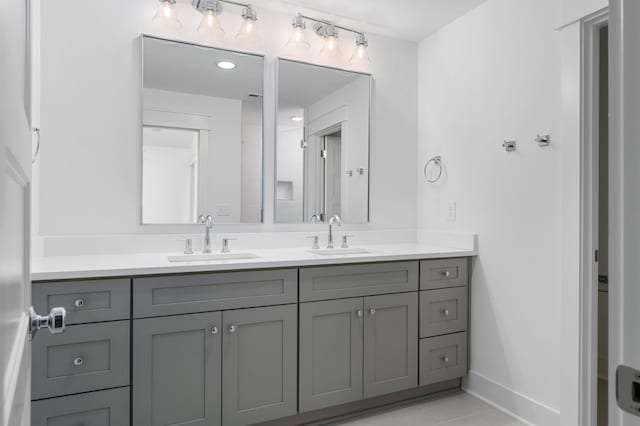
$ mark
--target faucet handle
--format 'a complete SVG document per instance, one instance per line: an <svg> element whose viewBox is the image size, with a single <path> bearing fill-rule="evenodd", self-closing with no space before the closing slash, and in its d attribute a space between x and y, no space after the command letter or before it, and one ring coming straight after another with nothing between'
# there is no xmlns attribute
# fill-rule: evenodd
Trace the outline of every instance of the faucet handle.
<svg viewBox="0 0 640 426"><path fill-rule="evenodd" d="M185 244L184 250L184 254L193 254L193 250L192 239L190 238L188 238L184 240Z"/></svg>
<svg viewBox="0 0 640 426"><path fill-rule="evenodd" d="M316 236L310 236L304 237L308 239L313 239L313 242L312 249L315 250L320 248L319 243L319 239L318 235L314 235Z"/></svg>
<svg viewBox="0 0 640 426"><path fill-rule="evenodd" d="M233 241L238 239L236 238L222 238L222 244L221 253L229 253L230 251L229 245L229 241Z"/></svg>
<svg viewBox="0 0 640 426"><path fill-rule="evenodd" d="M341 248L349 248L348 242L348 238L356 237L353 235L343 235L342 238L342 243Z"/></svg>

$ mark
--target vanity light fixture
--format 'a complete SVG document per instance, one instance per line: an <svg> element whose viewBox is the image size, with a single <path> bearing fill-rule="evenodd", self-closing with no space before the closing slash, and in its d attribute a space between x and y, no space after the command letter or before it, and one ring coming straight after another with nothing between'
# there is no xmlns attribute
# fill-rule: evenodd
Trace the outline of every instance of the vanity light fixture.
<svg viewBox="0 0 640 426"><path fill-rule="evenodd" d="M319 53L320 57L328 59L339 59L342 57L342 53L338 43L338 29L333 25L329 25L316 23L313 28L319 36L323 38L323 45Z"/></svg>
<svg viewBox="0 0 640 426"><path fill-rule="evenodd" d="M368 54L368 41L364 34L365 33L359 33L356 39L356 49L353 54L349 60L350 63L355 64L360 64L371 63L371 60Z"/></svg>
<svg viewBox="0 0 640 426"><path fill-rule="evenodd" d="M177 16L177 11L176 13L175 6L176 0L160 0L160 5L157 10L152 20L153 23L168 27L174 29L178 29L182 26Z"/></svg>
<svg viewBox="0 0 640 426"><path fill-rule="evenodd" d="M218 17L222 13L223 7L219 0L193 0L192 4L195 9L203 15L197 30L198 33L208 40L215 41L223 41L225 34L225 32L221 25Z"/></svg>
<svg viewBox="0 0 640 426"><path fill-rule="evenodd" d="M242 23L240 28L238 32L235 37L237 41L252 43L258 42L260 39L256 26L257 19L257 14L255 10L250 5L246 5L242 12Z"/></svg>
<svg viewBox="0 0 640 426"><path fill-rule="evenodd" d="M290 49L294 50L305 51L310 49L310 44L306 38L306 23L301 14L298 14L293 20L292 25L293 29L290 37L285 46Z"/></svg>
<svg viewBox="0 0 640 426"><path fill-rule="evenodd" d="M236 68L236 66L233 62L227 61L221 61L217 63L217 65L218 67L225 70L231 70L235 68Z"/></svg>

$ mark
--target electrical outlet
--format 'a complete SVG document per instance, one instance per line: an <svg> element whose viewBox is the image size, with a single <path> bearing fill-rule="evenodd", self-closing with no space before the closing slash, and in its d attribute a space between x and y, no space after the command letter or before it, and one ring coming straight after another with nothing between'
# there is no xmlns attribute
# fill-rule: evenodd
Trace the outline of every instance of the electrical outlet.
<svg viewBox="0 0 640 426"><path fill-rule="evenodd" d="M457 213L457 208L456 201L449 201L448 208L448 221L456 221Z"/></svg>
<svg viewBox="0 0 640 426"><path fill-rule="evenodd" d="M226 216L230 216L230 206L226 205L218 205L216 208L216 215L220 217Z"/></svg>

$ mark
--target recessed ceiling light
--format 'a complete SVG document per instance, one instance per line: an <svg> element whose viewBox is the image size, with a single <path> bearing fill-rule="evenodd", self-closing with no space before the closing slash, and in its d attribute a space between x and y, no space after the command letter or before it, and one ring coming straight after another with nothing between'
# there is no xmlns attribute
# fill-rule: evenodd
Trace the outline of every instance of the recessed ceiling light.
<svg viewBox="0 0 640 426"><path fill-rule="evenodd" d="M290 117L292 121L297 122L303 121L303 117L297 116L293 116L291 117Z"/></svg>
<svg viewBox="0 0 640 426"><path fill-rule="evenodd" d="M217 63L217 66L222 69L229 70L233 69L237 66L233 63L228 61L221 61Z"/></svg>

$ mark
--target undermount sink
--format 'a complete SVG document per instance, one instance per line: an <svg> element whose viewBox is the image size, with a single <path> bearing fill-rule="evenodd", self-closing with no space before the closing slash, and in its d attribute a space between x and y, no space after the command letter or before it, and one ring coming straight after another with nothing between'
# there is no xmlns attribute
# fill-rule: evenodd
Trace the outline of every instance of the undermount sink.
<svg viewBox="0 0 640 426"><path fill-rule="evenodd" d="M364 248L336 248L332 249L320 249L310 250L307 252L314 254L327 256L336 255L346 255L361 254L365 254L372 253L372 251L368 249Z"/></svg>
<svg viewBox="0 0 640 426"><path fill-rule="evenodd" d="M253 259L260 257L252 253L212 253L210 254L192 254L174 255L168 256L168 262L188 262L209 261L230 260Z"/></svg>

